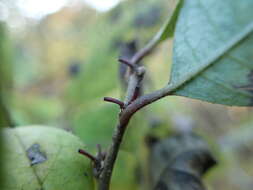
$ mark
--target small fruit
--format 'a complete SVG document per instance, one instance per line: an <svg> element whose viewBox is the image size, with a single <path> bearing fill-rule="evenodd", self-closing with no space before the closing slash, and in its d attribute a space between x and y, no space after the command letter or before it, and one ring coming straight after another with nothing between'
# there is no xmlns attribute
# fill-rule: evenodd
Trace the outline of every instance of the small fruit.
<svg viewBox="0 0 253 190"><path fill-rule="evenodd" d="M3 181L1 190L68 190L72 189L77 190L93 190L94 188L91 165L89 160L81 155L77 152L79 148L85 148L84 144L75 136L63 130L51 127L37 126L28 126L26 127L20 127L13 129L3 129L2 134L2 139L3 141L1 163L3 167Z"/></svg>

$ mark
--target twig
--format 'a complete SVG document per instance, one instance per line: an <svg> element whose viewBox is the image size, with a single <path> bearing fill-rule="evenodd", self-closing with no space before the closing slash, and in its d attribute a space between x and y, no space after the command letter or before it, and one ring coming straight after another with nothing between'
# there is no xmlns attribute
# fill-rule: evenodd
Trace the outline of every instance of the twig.
<svg viewBox="0 0 253 190"><path fill-rule="evenodd" d="M104 101L105 101L109 102L114 103L120 106L121 109L124 109L124 102L121 101L117 99L109 97L104 97Z"/></svg>
<svg viewBox="0 0 253 190"><path fill-rule="evenodd" d="M78 152L86 157L92 161L93 167L93 175L97 178L99 178L101 173L103 170L105 157L106 155L106 153L102 152L101 145L99 144L97 144L97 147L98 151L96 155L96 156L91 155L91 154L84 150L80 149L79 148Z"/></svg>
<svg viewBox="0 0 253 190"><path fill-rule="evenodd" d="M141 83L143 79L145 72L145 68L142 66L138 66L138 68L136 64L136 68L137 67L134 71L130 76L129 79L127 91L125 99L125 106L127 106L136 99L137 99L139 95L139 91L141 86Z"/></svg>
<svg viewBox="0 0 253 190"><path fill-rule="evenodd" d="M93 162L96 162L97 160L97 158L86 151L81 149L79 149L78 152L88 158Z"/></svg>
<svg viewBox="0 0 253 190"><path fill-rule="evenodd" d="M98 190L109 190L111 176L113 171L114 164L116 160L125 131L130 120L133 115L139 110L145 106L161 98L170 94L173 88L167 87L156 91L150 94L139 97L140 95L139 90L140 92L141 83L143 79L145 73L145 69L143 66L139 66L139 63L147 56L156 48L160 41L160 37L161 33L155 36L146 46L135 54L131 59L132 60L127 60L119 59L120 62L130 67L131 71L128 83L128 86L123 108L119 116L119 121L113 135L112 142L104 162L104 167L100 176L98 183Z"/></svg>
<svg viewBox="0 0 253 190"><path fill-rule="evenodd" d="M167 88L163 88L147 95L144 95L140 97L127 106L120 114L119 123L116 128L113 136L112 143L107 154L106 158L104 162L104 168L101 174L99 181L98 189L101 190L109 190L110 181L115 161L116 161L117 155L119 151L120 145L122 141L126 128L132 116L139 110L147 105L164 97L168 95L173 91Z"/></svg>
<svg viewBox="0 0 253 190"><path fill-rule="evenodd" d="M136 68L136 65L133 64L127 60L123 59L118 59L119 62L128 66L133 70L137 69Z"/></svg>
<svg viewBox="0 0 253 190"><path fill-rule="evenodd" d="M139 51L132 57L131 62L132 64L136 64L140 63L141 60L152 52L153 52L153 51L157 46L159 43L159 39L155 38L151 40L144 48Z"/></svg>
<svg viewBox="0 0 253 190"><path fill-rule="evenodd" d="M98 190L109 190L111 176L113 171L114 164L116 160L125 131L128 124L133 114L142 107L144 107L148 102L152 103L147 98L145 102L139 102L139 94L141 83L145 73L145 68L138 65L141 60L146 56L150 54L157 45L158 41L152 40L149 44L134 55L130 61L127 60L119 59L120 62L129 66L132 70L131 74L129 78L128 87L124 104L124 108L122 105L122 103L117 100L110 98L105 98L104 100L118 104L122 109L123 107L121 114L119 116L119 121L114 133L112 140L112 143L107 153L104 163L104 167L100 176L98 183Z"/></svg>

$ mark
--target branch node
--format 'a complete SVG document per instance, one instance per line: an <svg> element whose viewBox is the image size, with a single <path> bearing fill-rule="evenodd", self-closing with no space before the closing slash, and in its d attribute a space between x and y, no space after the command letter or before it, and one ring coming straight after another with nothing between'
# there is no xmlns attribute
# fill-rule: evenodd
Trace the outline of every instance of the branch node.
<svg viewBox="0 0 253 190"><path fill-rule="evenodd" d="M131 73L129 79L126 97L124 103L118 100L111 98L104 98L104 100L110 102L115 103L119 105L122 111L119 116L119 123L116 129L113 137L113 141L102 163L103 164L101 173L99 174L98 189L101 190L109 190L110 182L114 166L120 147L127 126L131 118L134 114L136 112L143 107L148 104L156 100L157 100L166 95L165 93L157 95L158 94L154 93L148 96L143 96L138 103L137 99L140 95L140 91L141 83L145 73L145 68L139 65L140 61L145 57L151 53L159 43L159 38L154 38L154 40L151 40L144 48L139 51L132 57L130 61L125 60L123 59L119 59L119 62L126 65L130 68ZM135 99L136 103L132 103Z"/></svg>
<svg viewBox="0 0 253 190"><path fill-rule="evenodd" d="M104 162L106 154L107 153L102 152L101 145L98 144L97 146L98 150L97 155L95 156L92 155L86 151L81 149L78 150L78 152L91 160L93 165L93 174L96 178L100 178L99 177L104 167Z"/></svg>
<svg viewBox="0 0 253 190"><path fill-rule="evenodd" d="M125 108L124 102L121 101L117 99L109 97L104 97L104 101L112 103L119 105L120 108L123 109Z"/></svg>
<svg viewBox="0 0 253 190"><path fill-rule="evenodd" d="M137 72L137 75L141 77L145 74L146 70L144 66L139 66L137 69L136 74Z"/></svg>
<svg viewBox="0 0 253 190"><path fill-rule="evenodd" d="M132 70L136 70L136 65L135 65L129 61L121 58L117 60L119 61L119 62L126 65Z"/></svg>

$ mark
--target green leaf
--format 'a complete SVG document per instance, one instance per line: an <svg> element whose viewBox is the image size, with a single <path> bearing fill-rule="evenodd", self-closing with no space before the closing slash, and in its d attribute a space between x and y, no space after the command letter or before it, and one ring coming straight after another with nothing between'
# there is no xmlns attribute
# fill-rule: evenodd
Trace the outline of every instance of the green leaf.
<svg viewBox="0 0 253 190"><path fill-rule="evenodd" d="M249 106L253 105L253 96L252 92L253 82L253 63L252 65L253 55L252 51L253 45L253 10L253 0L235 1L225 0L221 1L217 0L186 0L181 10L175 32L173 63L170 83L167 87L167 92L171 92L171 94L189 97L214 103L239 106Z"/></svg>
<svg viewBox="0 0 253 190"><path fill-rule="evenodd" d="M177 22L178 16L183 5L184 1L185 0L178 0L174 11L172 15L169 17L164 25L160 30L155 37L155 38L159 39L159 42L161 42L174 35L175 27Z"/></svg>
<svg viewBox="0 0 253 190"><path fill-rule="evenodd" d="M157 43L157 44L173 36L174 34L176 24L178 17L179 14L184 2L184 0L179 0L176 2L176 6L175 9L172 14L172 15L169 16L165 23L159 31L154 37L150 43Z"/></svg>
<svg viewBox="0 0 253 190"><path fill-rule="evenodd" d="M54 190L58 189L65 190L73 189L78 190L94 190L90 161L86 158L78 154L77 150L80 148L86 149L81 141L76 137L62 130L55 128L36 126L30 126L28 127L22 127L14 129L3 129L3 142L4 140L3 153L1 163L4 163L3 169L4 177L4 183L0 190L33 190L37 189Z"/></svg>

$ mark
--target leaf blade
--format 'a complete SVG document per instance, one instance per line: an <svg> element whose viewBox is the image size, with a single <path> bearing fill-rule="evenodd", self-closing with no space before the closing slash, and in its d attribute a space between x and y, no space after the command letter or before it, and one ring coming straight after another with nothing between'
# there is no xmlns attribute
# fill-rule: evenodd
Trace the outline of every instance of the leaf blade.
<svg viewBox="0 0 253 190"><path fill-rule="evenodd" d="M172 37L173 37L175 29L176 24L178 17L179 14L184 2L184 0L178 0L174 10L172 14L168 18L165 22L164 24L149 43L147 46L148 47L156 46L157 45L169 38Z"/></svg>
<svg viewBox="0 0 253 190"><path fill-rule="evenodd" d="M178 16L183 5L184 1L185 0L179 0L177 3L177 4L173 13L167 20L164 25L159 32L158 32L156 37L154 37L159 39L159 42L161 42L173 36L174 34L175 29L177 20L178 18Z"/></svg>
<svg viewBox="0 0 253 190"><path fill-rule="evenodd" d="M239 11L231 8L228 0L223 1L222 5L215 5L209 16L205 15L206 10L200 2L188 0L185 4L181 12L177 26L174 47L174 53L172 70L170 84L166 87L169 92L173 91L173 94L202 100L210 102L228 105L247 106L252 104L252 95L250 90L244 90L239 87L244 86L250 81L250 73L253 68L249 61L252 57L250 51L241 52L243 48L252 47L253 41L253 23L250 18L252 13L249 13L249 7L253 7L253 3L249 1L241 3L237 2L243 9ZM230 8L228 12L223 15L218 15L219 18L214 19L215 15L222 7L226 7ZM204 2L211 5L218 2L214 0L209 0ZM215 25L205 22L211 18L215 21ZM234 13L233 17L229 16ZM229 29L225 28L230 25ZM220 17L222 17L220 22Z"/></svg>

